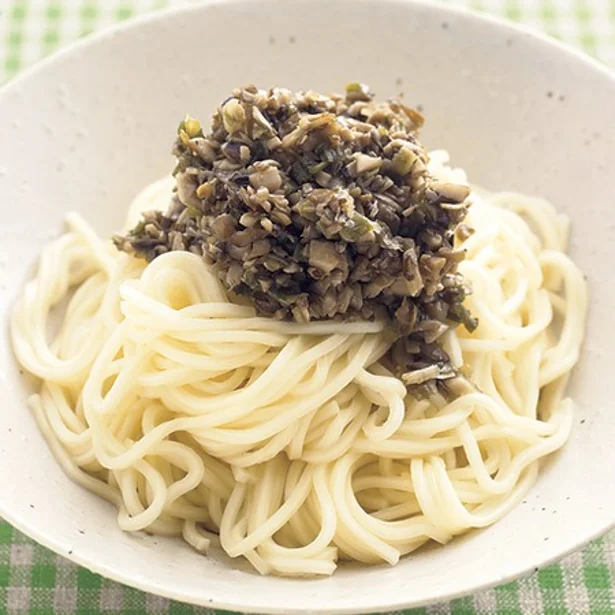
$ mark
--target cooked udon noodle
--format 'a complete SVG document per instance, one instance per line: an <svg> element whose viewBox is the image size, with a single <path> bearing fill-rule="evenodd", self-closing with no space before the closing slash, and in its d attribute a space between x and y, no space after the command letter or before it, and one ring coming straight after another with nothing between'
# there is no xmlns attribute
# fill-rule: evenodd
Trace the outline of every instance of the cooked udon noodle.
<svg viewBox="0 0 615 615"><path fill-rule="evenodd" d="M462 244L468 255L459 269L474 286L466 304L479 319L479 328L471 335L461 328L446 334L443 344L453 361L476 387L474 391L449 402L440 396L417 400L379 361L392 342L381 322L296 324L258 317L252 308L231 303L215 277L194 254L179 252L166 253L149 264L120 252L99 237L75 214L67 218L69 230L44 250L36 278L29 283L13 314L12 337L19 362L41 380L40 391L29 400L41 429L66 473L81 485L115 504L121 529L182 537L197 550L205 552L213 538L231 558L245 556L259 572L286 575L329 575L341 559L392 564L430 539L444 544L467 529L488 526L502 517L522 499L537 476L541 459L565 444L571 429L573 404L562 396L569 373L578 358L584 329L586 290L582 274L565 253L568 221L544 200L506 193L474 196L467 221L476 231ZM164 181L146 190L132 206L132 219L143 209L166 206L171 183ZM446 153L435 152L431 163L437 176L464 182L464 172L446 167ZM60 310L60 325L49 343L48 328Z"/></svg>

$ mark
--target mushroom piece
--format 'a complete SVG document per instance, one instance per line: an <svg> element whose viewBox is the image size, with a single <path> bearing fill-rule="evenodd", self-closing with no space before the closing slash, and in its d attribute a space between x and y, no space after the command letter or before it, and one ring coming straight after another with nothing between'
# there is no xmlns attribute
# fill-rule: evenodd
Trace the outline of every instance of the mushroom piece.
<svg viewBox="0 0 615 615"><path fill-rule="evenodd" d="M336 244L331 242L320 240L310 241L309 248L309 265L326 274L331 273L334 269L343 267L345 263L345 257L337 251Z"/></svg>
<svg viewBox="0 0 615 615"><path fill-rule="evenodd" d="M470 195L470 188L464 185L440 182L435 181L431 183L430 187L439 197L443 202L452 204L461 203Z"/></svg>

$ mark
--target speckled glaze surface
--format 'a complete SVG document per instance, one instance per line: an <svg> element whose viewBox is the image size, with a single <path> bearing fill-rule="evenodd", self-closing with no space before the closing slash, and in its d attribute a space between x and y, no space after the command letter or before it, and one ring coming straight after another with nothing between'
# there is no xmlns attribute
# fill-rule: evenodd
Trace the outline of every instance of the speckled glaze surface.
<svg viewBox="0 0 615 615"><path fill-rule="evenodd" d="M84 42L38 66L0 92L0 319L4 322L0 347L0 515L43 544L93 570L133 586L187 602L236 610L278 613L341 613L382 611L443 600L516 577L561 556L610 528L615 520L615 485L612 468L615 417L613 412L615 343L612 239L615 233L612 176L615 160L615 78L590 61L554 43L496 21L435 5L391 0L236 0L207 3L146 18ZM398 566L342 567L332 579L298 580L261 577L218 553L203 558L180 541L123 534L116 526L114 508L69 482L55 462L24 403L30 386L13 362L8 341L7 313L45 242L58 233L67 210L78 210L104 235L120 226L129 201L145 184L172 170L173 162L169 152L178 119L187 111L203 118L236 85L249 83L335 91L351 80L368 81L379 96L403 95L408 104L421 105L429 121L422 137L429 146L449 149L454 164L465 167L473 181L492 189L513 189L547 197L573 218L571 253L590 278L591 307L587 341L570 390L578 405L573 437L564 450L545 464L538 482L524 503L494 527L464 537L443 548L431 547L403 560Z"/></svg>

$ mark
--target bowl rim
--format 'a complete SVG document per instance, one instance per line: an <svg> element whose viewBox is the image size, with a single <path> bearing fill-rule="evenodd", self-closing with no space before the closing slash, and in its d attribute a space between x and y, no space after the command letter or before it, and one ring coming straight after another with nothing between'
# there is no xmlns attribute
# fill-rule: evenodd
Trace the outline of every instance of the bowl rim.
<svg viewBox="0 0 615 615"><path fill-rule="evenodd" d="M111 580L147 593L198 606L233 611L239 607L243 612L288 615L306 615L317 612L313 608L293 605L273 607L253 599L250 605L233 603L209 598L205 595L187 595L170 587L160 586L143 577L135 578L122 572L121 569L98 563L96 559L66 549L61 539L47 534L37 526L21 520L0 496L0 517L16 529L42 546L80 566ZM553 50L579 66L615 84L615 71L578 48L554 38L535 28L470 8L433 2L429 0L379 0L379 5L405 5L441 16L443 20L452 17L501 31L504 35L524 37ZM162 22L170 16L181 14L196 14L215 6L246 4L249 0L199 0L191 4L177 5L154 10L135 16L123 22L109 26L65 45L45 58L36 62L0 86L0 100L19 87L68 55L75 54L151 23ZM481 592L515 580L556 562L585 546L615 528L615 512L611 520L582 534L575 534L567 545L556 553L545 556L537 555L534 561L500 577L476 583L463 589L452 590L439 597L420 599L386 597L381 606L375 607L392 611L418 607L449 601L464 596ZM373 606L341 606L325 611L331 615L373 612ZM330 0L250 0L283 3L304 4L318 2L324 3ZM356 2L373 3L369 0L335 0L339 3L356 4Z"/></svg>

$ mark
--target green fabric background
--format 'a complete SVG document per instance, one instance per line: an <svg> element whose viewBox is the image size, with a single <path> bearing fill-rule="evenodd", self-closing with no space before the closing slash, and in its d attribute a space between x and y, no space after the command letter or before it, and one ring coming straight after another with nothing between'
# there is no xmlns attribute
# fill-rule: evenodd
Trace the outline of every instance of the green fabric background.
<svg viewBox="0 0 615 615"><path fill-rule="evenodd" d="M143 593L102 578L39 546L0 520L0 614L51 613L71 614L122 613L151 615L184 614L214 615L221 612L193 607ZM523 614L577 614L606 615L615 612L615 532L556 564L535 573L529 578L447 603L403 612L414 615L426 613L463 615L488 614L512 615ZM141 13L181 2L163 0L0 0L0 84L37 60L78 37ZM449 4L468 6L533 26L583 49L607 64L615 67L615 0L449 0Z"/></svg>

